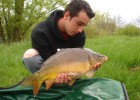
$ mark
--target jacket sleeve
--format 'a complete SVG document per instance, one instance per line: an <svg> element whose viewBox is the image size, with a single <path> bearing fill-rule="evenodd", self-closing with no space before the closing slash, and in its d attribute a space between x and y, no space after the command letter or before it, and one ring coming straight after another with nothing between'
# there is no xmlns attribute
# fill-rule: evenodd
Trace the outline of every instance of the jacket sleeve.
<svg viewBox="0 0 140 100"><path fill-rule="evenodd" d="M49 44L47 39L43 32L42 32L38 30L39 31L33 31L31 35L31 39L32 47L37 50L43 59L45 60L52 55L52 53L50 49L49 51L50 47L49 49Z"/></svg>

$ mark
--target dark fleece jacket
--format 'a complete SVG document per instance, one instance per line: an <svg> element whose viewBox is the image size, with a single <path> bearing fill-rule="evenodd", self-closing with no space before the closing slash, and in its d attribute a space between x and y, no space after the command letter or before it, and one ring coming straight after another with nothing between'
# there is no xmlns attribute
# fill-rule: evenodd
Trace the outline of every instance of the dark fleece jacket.
<svg viewBox="0 0 140 100"><path fill-rule="evenodd" d="M82 48L84 46L85 42L85 34L83 30L83 32L71 37L69 35L66 39L59 30L57 24L59 18L63 17L63 11L61 10L57 10L53 12L52 12L48 18L44 21L38 24L33 30L31 34L31 37L32 47L36 49L44 60L45 60L49 57L57 52L57 49L70 48L75 48L79 47Z"/></svg>

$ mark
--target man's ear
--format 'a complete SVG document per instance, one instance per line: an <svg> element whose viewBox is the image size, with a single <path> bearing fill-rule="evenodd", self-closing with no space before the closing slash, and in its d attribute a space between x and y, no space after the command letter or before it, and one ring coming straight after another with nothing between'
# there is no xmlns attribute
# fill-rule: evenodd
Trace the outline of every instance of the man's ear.
<svg viewBox="0 0 140 100"><path fill-rule="evenodd" d="M64 19L69 19L70 17L70 12L68 11L67 10L64 14Z"/></svg>

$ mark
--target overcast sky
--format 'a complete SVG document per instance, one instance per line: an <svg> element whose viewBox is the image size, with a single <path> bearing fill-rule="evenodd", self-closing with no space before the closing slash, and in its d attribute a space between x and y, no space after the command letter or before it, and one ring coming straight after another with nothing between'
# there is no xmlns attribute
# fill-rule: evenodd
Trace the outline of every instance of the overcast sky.
<svg viewBox="0 0 140 100"><path fill-rule="evenodd" d="M140 18L140 0L86 0L88 3L89 1L89 3L94 11L107 12L112 16L120 16L123 21L127 23L132 22L138 18Z"/></svg>

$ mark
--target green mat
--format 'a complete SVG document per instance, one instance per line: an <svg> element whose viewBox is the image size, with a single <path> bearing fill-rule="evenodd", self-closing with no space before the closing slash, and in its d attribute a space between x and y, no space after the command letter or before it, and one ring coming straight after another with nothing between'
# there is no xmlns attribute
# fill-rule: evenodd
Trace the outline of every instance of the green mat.
<svg viewBox="0 0 140 100"><path fill-rule="evenodd" d="M26 88L21 86L20 83L15 86L7 88L0 88L0 100L128 100L128 96L125 88L123 84L115 80L108 79L102 78L94 78L92 79L82 79L76 80L76 82L70 87L66 84L54 84L50 89L46 91L45 89L45 85L43 84L40 89L38 94L35 98L33 95L32 91L32 87L26 87Z"/></svg>

